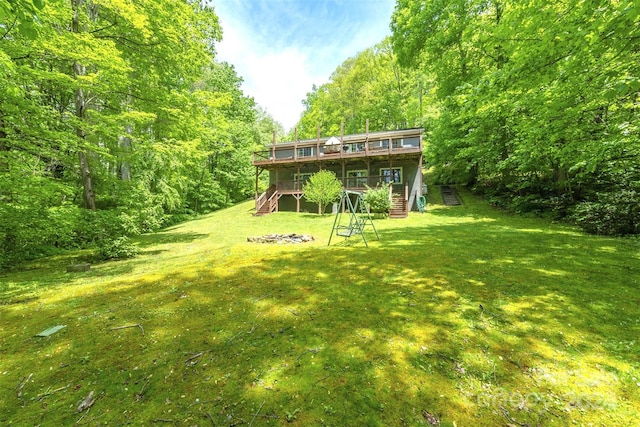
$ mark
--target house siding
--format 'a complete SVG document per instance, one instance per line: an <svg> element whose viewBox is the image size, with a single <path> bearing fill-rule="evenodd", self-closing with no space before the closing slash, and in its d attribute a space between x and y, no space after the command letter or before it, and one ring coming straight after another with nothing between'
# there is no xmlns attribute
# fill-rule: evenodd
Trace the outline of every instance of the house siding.
<svg viewBox="0 0 640 427"><path fill-rule="evenodd" d="M304 183L309 176L321 170L333 171L346 188L364 190L367 186L373 187L392 178L402 180L392 186L394 193L404 195L406 184L408 188L408 206L410 210L417 210L416 200L422 190L422 150L421 129L407 129L403 130L357 135L346 135L340 138L340 145L325 145L326 139L309 140L273 145L265 150L254 152L253 162L257 169L263 168L269 172L269 185L274 185L279 196L277 210L317 212L317 206L304 200L302 192Z"/></svg>

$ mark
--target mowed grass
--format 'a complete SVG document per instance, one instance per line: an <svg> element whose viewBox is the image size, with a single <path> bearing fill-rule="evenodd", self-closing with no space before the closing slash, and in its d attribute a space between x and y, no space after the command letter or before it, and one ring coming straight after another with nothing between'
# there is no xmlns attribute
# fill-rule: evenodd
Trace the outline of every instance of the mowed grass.
<svg viewBox="0 0 640 427"><path fill-rule="evenodd" d="M636 426L640 409L640 241L589 236L562 225L506 214L463 192L464 206L447 207L432 203L425 214L413 213L407 219L375 221L381 240L368 233L369 249L357 237L326 247L334 217L289 213L254 218L250 201L138 240L143 254L132 260L96 264L86 273L65 273L65 266L83 253L40 261L0 276L0 423L4 425L263 425L332 425L337 426L438 425L446 426L551 425ZM289 232L314 234L315 242L296 245L267 245L246 242L247 236ZM55 324L67 327L45 339L34 336ZM88 409L80 405L93 392Z"/></svg>

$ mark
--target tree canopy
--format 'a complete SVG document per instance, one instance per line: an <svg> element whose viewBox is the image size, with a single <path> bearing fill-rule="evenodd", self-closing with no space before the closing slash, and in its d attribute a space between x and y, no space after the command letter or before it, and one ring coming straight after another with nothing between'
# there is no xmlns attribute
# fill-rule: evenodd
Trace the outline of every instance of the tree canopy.
<svg viewBox="0 0 640 427"><path fill-rule="evenodd" d="M304 185L303 190L305 199L310 202L318 204L318 213L322 214L324 210L329 204L338 200L342 191L342 183L336 176L334 172L327 170L321 170L320 172L314 173Z"/></svg>
<svg viewBox="0 0 640 427"><path fill-rule="evenodd" d="M467 0L437 1L398 0L392 19L393 46L400 63L433 76L439 115L431 121L428 156L441 181L471 184L497 202L520 211L554 212L559 216L570 215L591 231L621 234L640 232L640 185L638 119L638 104L640 100L640 6L634 1L586 1L548 2L540 0L521 2Z"/></svg>
<svg viewBox="0 0 640 427"><path fill-rule="evenodd" d="M305 109L297 126L300 138L315 138L318 125L325 134L338 134L342 122L346 134L363 132L366 126L366 120L370 120L370 130L375 131L417 126L420 122L418 101L419 102L420 81L415 75L417 71L400 68L391 47L390 39L386 39L380 43L343 62L332 74L328 83L320 86L314 86L303 102Z"/></svg>
<svg viewBox="0 0 640 427"><path fill-rule="evenodd" d="M632 0L547 2L542 0L511 2L500 0L398 0L391 20L392 38L345 61L333 74L329 82L308 92L303 115L298 125L300 136L314 137L318 123L325 133L336 134L344 122L345 133L363 132L367 118L373 130L425 126L426 164L433 168L435 182L465 184L484 194L496 204L521 212L530 212L574 220L590 232L613 234L640 233L640 142L638 120L640 96L640 5Z"/></svg>
<svg viewBox="0 0 640 427"><path fill-rule="evenodd" d="M57 248L80 247L95 241L153 230L192 213L207 212L245 198L253 192L250 151L264 140L263 123L274 121L240 90L242 81L231 65L215 61L215 44L222 36L216 13L204 3L179 0L106 1L96 0L0 0L0 261L0 265L44 254Z"/></svg>

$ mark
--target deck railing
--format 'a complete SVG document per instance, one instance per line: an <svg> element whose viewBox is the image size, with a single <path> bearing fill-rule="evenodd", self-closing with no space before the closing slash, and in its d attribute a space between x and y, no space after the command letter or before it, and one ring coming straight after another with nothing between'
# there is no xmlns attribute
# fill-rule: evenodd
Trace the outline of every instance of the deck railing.
<svg viewBox="0 0 640 427"><path fill-rule="evenodd" d="M367 187L374 188L383 183L388 182L389 178L388 176L378 175L373 175L366 177L353 177L337 178L342 182L344 189L365 191ZM280 193L295 193L302 192L305 184L307 180L281 180L277 183L276 190ZM394 188L403 184L393 184Z"/></svg>
<svg viewBox="0 0 640 427"><path fill-rule="evenodd" d="M334 145L325 145L325 141L307 142L298 142L291 144L273 145L263 150L255 151L252 158L254 164L282 163L312 161L373 156L388 154L416 153L421 152L421 139L417 136L383 139L365 141L347 141Z"/></svg>
<svg viewBox="0 0 640 427"><path fill-rule="evenodd" d="M276 185L271 185L265 192L256 199L256 207L255 205L256 212L260 212L264 207L269 202L269 213L271 210L271 200L276 193Z"/></svg>

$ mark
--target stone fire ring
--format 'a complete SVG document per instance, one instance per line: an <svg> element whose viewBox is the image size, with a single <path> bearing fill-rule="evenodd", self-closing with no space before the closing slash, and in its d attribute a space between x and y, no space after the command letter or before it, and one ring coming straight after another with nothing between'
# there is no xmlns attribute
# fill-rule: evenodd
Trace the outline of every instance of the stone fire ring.
<svg viewBox="0 0 640 427"><path fill-rule="evenodd" d="M292 244L296 244L301 243L310 242L315 240L313 236L306 234L297 234L293 233L291 234L269 234L261 236L255 236L247 237L247 242L259 243Z"/></svg>

